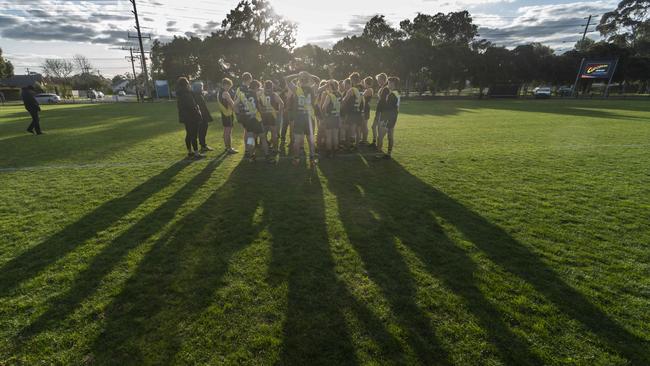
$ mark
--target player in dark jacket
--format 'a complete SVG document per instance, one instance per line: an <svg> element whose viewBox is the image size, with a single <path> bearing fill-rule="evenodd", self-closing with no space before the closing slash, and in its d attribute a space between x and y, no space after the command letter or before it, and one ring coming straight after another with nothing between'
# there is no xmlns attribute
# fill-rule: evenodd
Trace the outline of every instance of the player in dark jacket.
<svg viewBox="0 0 650 366"><path fill-rule="evenodd" d="M195 100L188 80L184 77L180 77L177 82L176 92L179 122L185 124L186 134L185 141L188 154L188 158L195 159L205 157L198 150L198 144L197 139L199 126L203 120L200 109Z"/></svg>
<svg viewBox="0 0 650 366"><path fill-rule="evenodd" d="M23 101L25 109L28 111L32 119L31 123L27 129L27 132L31 134L39 135L43 134L42 129L41 131L39 113L41 111L40 106L38 102L35 98L35 92L34 87L30 85L22 89L21 93L21 97Z"/></svg>
<svg viewBox="0 0 650 366"><path fill-rule="evenodd" d="M197 82L191 85L192 87L195 101L199 107L202 116L202 120L198 128L198 138L201 148L200 152L203 153L210 151L214 151L214 149L207 145L206 141L206 137L208 128L208 123L214 121L212 117L203 94L203 83Z"/></svg>

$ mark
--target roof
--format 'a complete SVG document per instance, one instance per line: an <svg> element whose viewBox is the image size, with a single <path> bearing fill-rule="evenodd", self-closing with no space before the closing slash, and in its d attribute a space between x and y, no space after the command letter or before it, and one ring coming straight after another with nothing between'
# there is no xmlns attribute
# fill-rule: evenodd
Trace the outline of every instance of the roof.
<svg viewBox="0 0 650 366"><path fill-rule="evenodd" d="M43 76L40 74L30 74L28 75L15 75L9 78L3 79L0 80L0 85L12 87L18 87L22 88L30 85L34 86L36 82L43 84Z"/></svg>

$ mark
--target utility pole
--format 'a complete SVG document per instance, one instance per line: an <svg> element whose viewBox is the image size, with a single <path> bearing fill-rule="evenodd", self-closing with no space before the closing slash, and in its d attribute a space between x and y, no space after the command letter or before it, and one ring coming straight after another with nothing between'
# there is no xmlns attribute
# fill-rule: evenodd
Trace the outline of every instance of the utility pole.
<svg viewBox="0 0 650 366"><path fill-rule="evenodd" d="M130 55L131 56L126 56L126 59L131 61L132 67L134 82L136 93L137 101L140 102L140 98L139 89L137 83L137 75L135 69L135 64L134 60L140 58L136 55L135 57L133 54L133 47L129 47Z"/></svg>
<svg viewBox="0 0 650 366"><path fill-rule="evenodd" d="M587 23L585 27L581 42L581 43L585 41L589 26L592 19L592 15L589 15L588 20L587 18ZM134 1L136 0L132 0Z"/></svg>
<svg viewBox="0 0 650 366"><path fill-rule="evenodd" d="M134 14L136 23L135 27L137 31L137 36L139 44L141 61L144 77L144 86L145 90L144 91L146 96L151 98L148 73L146 62L145 52L144 50L141 31L139 22L139 18L136 4L136 0L128 0L133 4L133 9L132 13Z"/></svg>

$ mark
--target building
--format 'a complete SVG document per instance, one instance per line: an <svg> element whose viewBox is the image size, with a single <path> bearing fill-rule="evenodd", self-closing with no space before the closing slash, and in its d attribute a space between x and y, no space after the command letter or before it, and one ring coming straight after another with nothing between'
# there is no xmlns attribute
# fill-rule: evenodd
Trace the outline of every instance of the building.
<svg viewBox="0 0 650 366"><path fill-rule="evenodd" d="M45 85L43 76L41 74L32 72L27 75L15 75L9 78L4 79L0 79L0 87L13 88L23 88L27 86L35 86L37 83L41 85Z"/></svg>

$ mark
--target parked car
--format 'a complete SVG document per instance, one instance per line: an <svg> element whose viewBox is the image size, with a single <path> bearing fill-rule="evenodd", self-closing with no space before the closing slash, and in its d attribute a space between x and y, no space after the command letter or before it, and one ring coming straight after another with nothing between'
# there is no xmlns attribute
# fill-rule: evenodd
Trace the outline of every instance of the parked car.
<svg viewBox="0 0 650 366"><path fill-rule="evenodd" d="M557 89L557 94L560 96L564 97L573 95L573 87L569 86L562 86Z"/></svg>
<svg viewBox="0 0 650 366"><path fill-rule="evenodd" d="M62 100L61 99L58 95L49 93L43 93L35 95L35 98L39 104L54 104L58 103Z"/></svg>
<svg viewBox="0 0 650 366"><path fill-rule="evenodd" d="M551 88L549 87L538 87L534 89L533 93L536 98L550 98L551 96Z"/></svg>

